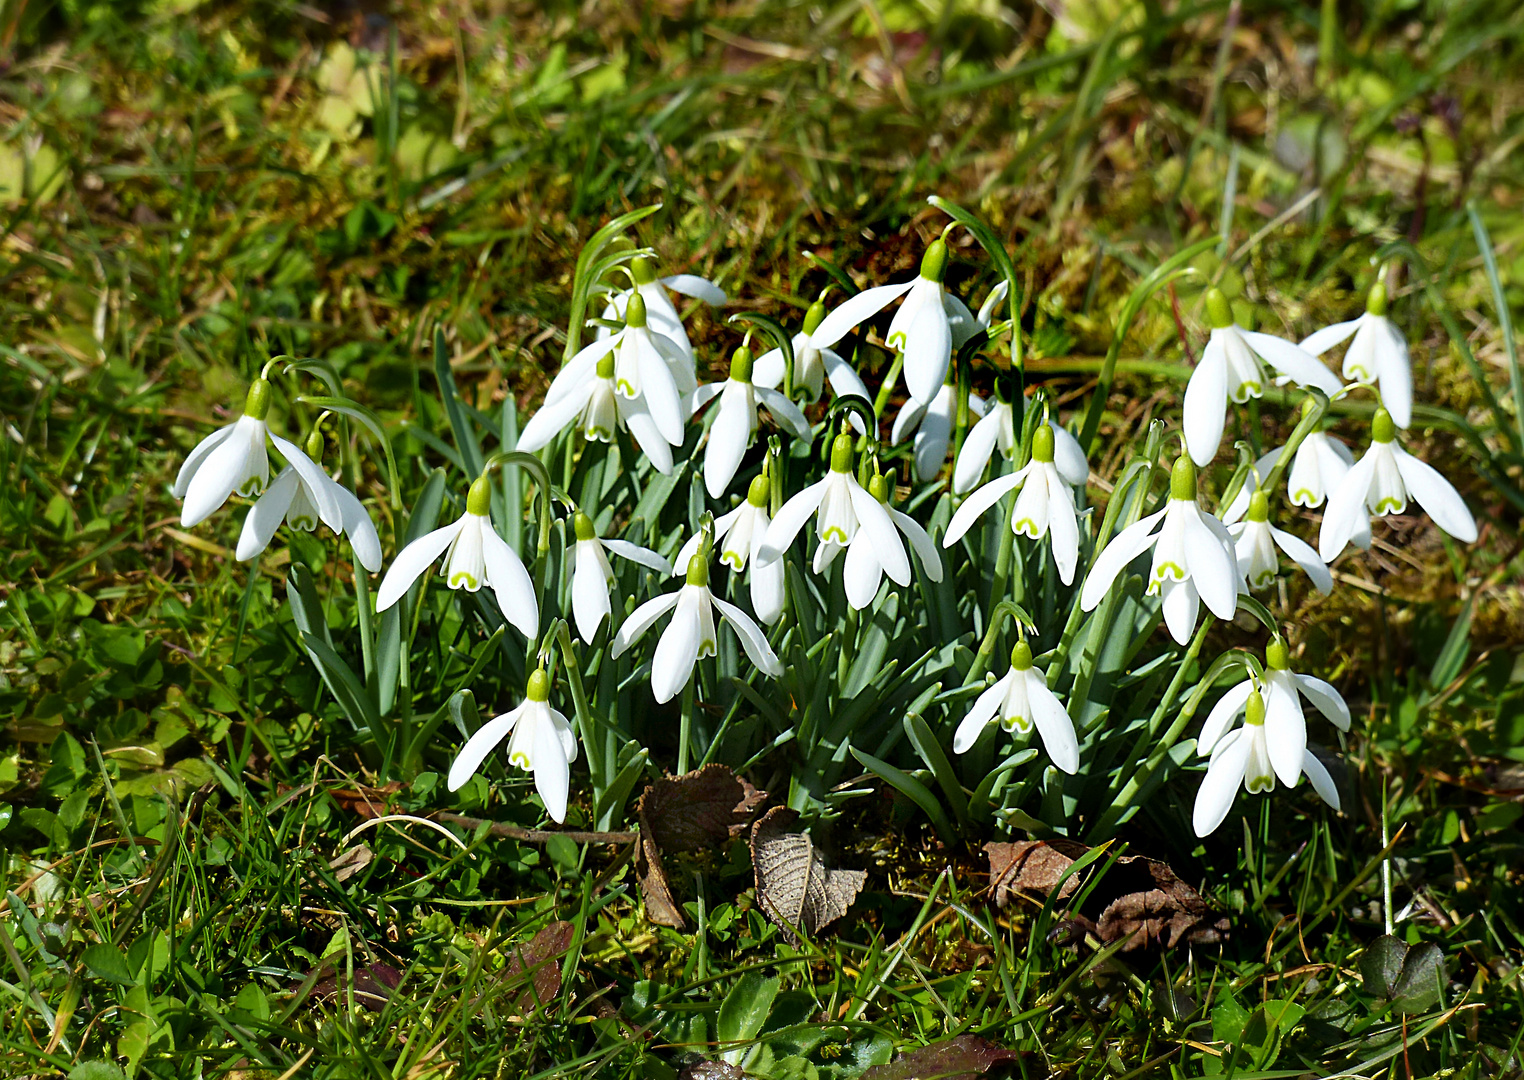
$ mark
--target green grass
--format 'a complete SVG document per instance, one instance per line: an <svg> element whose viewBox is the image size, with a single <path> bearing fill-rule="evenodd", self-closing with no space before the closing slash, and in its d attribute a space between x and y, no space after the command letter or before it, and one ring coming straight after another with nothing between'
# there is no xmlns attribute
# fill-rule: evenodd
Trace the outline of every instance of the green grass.
<svg viewBox="0 0 1524 1080"><path fill-rule="evenodd" d="M755 1075L845 1077L914 1046L972 1032L1020 1052L1021 1075L1499 1075L1517 1072L1523 1026L1520 791L1524 789L1524 576L1517 350L1498 311L1524 299L1520 11L1507 3L1365 5L1324 21L1316 4L1144 6L1116 22L1100 6L1001 13L977 2L717 5L471 5L379 22L317 4L1 4L4 227L0 299L0 801L9 907L0 913L0 1075L106 1077L108 1060L139 1076L672 1076L695 1056L734 1051ZM388 493L385 457L357 424L342 443L347 468L390 543L432 472L463 445L437 394L431 342L442 330L460 399L496 425L532 410L561 359L576 251L611 216L661 202L633 232L672 269L704 274L791 326L829 278L804 250L869 280L908 270L944 221L928 193L974 208L998 231L1033 296L1024 324L1032 378L1069 411L1089 394L1129 292L1155 265L1196 240L1223 237L1175 287L1184 325L1199 328L1201 284L1214 279L1264 329L1298 335L1356 310L1379 254L1403 263L1393 311L1413 344L1419 413L1410 444L1456 479L1486 528L1477 546L1457 547L1415 516L1386 531L1329 600L1293 591L1271 605L1300 645L1299 664L1339 684L1354 707L1343 815L1322 814L1301 792L1245 802L1208 842L1187 836L1192 779L1174 777L1118 833L1130 852L1166 860L1233 924L1224 943L1111 955L1041 900L996 910L984 886L986 825L942 835L913 803L852 767L840 775L871 793L815 810L814 831L840 864L870 871L858 906L814 940L791 946L758 909L744 841L667 867L697 935L646 922L625 845L522 841L455 826L468 852L415 822L366 823L366 803L416 817L443 810L529 827L540 819L517 772L447 795L440 776L459 741L448 714L404 783L322 684L286 602L288 569L307 566L339 651L362 666L353 590L317 539L270 551L255 574L231 559L235 519L183 532L168 487L181 460L272 354L320 358L387 421L401 488ZM1121 340L1095 471L1114 480L1150 417L1175 417L1186 368L1167 292L1158 294ZM410 709L424 722L468 676L480 708L511 705L525 662L440 596L417 643ZM1382 866L1389 867L1397 936L1443 953L1443 992L1396 1013L1365 974L1385 920ZM353 33L371 58L358 77L319 85L317 62ZM720 366L738 334L701 308L688 325L700 354ZM577 765L571 820L584 828L634 828L634 804L599 822ZM276 380L287 432L311 423L310 378ZM950 281L980 295L996 275L971 243L957 249ZM789 749L758 756L749 776L783 794L799 768ZM1272 393L1238 439L1277 446L1286 411ZM635 792L677 761L656 717ZM758 722L716 752L738 766L761 748ZM1085 871L1096 897L1120 871L1103 857ZM1225 627L1213 647L1251 640Z"/></svg>

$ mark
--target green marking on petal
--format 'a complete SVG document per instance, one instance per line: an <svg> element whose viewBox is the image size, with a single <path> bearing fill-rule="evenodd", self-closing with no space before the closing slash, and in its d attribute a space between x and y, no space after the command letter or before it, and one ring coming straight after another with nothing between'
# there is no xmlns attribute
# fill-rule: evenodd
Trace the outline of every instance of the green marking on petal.
<svg viewBox="0 0 1524 1080"><path fill-rule="evenodd" d="M474 576L464 571L460 571L450 577L448 584L450 588L457 589L463 586L472 592L480 588L480 584Z"/></svg>
<svg viewBox="0 0 1524 1080"><path fill-rule="evenodd" d="M834 526L827 528L825 532L820 538L823 542L834 542L843 545L848 544L848 538L844 530Z"/></svg>
<svg viewBox="0 0 1524 1080"><path fill-rule="evenodd" d="M509 754L509 762L522 770L528 771L532 770L532 765L528 755L520 751L514 751Z"/></svg>
<svg viewBox="0 0 1524 1080"><path fill-rule="evenodd" d="M1394 513L1400 513L1405 510L1406 504L1404 500L1388 497L1380 500L1375 507L1374 513L1378 516L1383 516Z"/></svg>

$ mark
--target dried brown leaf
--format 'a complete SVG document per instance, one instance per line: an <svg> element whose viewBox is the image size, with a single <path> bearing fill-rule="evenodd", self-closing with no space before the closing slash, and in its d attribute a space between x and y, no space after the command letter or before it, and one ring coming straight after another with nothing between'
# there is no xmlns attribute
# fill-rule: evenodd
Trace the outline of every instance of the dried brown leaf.
<svg viewBox="0 0 1524 1080"><path fill-rule="evenodd" d="M926 1046L900 1055L891 1063L872 1067L863 1074L862 1080L972 1080L987 1073L994 1068L1011 1064L1020 1059L1017 1053L972 1034L966 1034L947 1041Z"/></svg>
<svg viewBox="0 0 1524 1080"><path fill-rule="evenodd" d="M1079 855L1066 850L1075 846L1082 854L1084 846L1066 841L988 842L984 848L990 860L990 887L998 907L1004 907L1013 891L1023 890L1046 896L1057 885L1063 874ZM1067 899L1079 886L1079 878L1071 877L1060 888L1059 899Z"/></svg>
<svg viewBox="0 0 1524 1080"><path fill-rule="evenodd" d="M808 833L787 831L798 819L797 811L777 806L765 814L752 829L751 848L758 899L763 909L790 940L797 944L796 927L812 934L844 915L867 880L865 871L830 869Z"/></svg>
<svg viewBox="0 0 1524 1080"><path fill-rule="evenodd" d="M660 850L649 832L642 827L637 841L635 869L648 920L658 925L679 929L686 928L686 920L672 894L662 861Z"/></svg>
<svg viewBox="0 0 1524 1080"><path fill-rule="evenodd" d="M530 1013L556 998L561 990L561 958L570 948L576 931L572 922L559 921L547 925L528 942L513 949L503 977L511 982L523 979L528 984L516 1001L516 1006L521 1013Z"/></svg>

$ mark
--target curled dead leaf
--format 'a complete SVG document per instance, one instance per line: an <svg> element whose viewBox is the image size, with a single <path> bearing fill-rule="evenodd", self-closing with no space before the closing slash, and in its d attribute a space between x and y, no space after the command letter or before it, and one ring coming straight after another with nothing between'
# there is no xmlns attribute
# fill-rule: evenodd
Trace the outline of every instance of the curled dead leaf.
<svg viewBox="0 0 1524 1080"><path fill-rule="evenodd" d="M1019 1060L1020 1054L975 1035L965 1034L950 1040L925 1046L899 1055L893 1062L872 1067L863 1074L863 1080L972 1080L997 1068L1013 1064Z"/></svg>
<svg viewBox="0 0 1524 1080"><path fill-rule="evenodd" d="M764 911L792 943L799 943L796 928L812 934L844 915L866 883L866 871L831 869L808 833L787 831L798 820L798 812L780 805L767 812L752 828L751 847L758 899Z"/></svg>

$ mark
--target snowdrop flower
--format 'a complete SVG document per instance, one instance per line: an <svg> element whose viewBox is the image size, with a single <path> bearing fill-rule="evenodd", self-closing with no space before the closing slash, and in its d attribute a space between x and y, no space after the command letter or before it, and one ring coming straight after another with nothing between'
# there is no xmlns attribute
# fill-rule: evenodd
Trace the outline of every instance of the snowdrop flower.
<svg viewBox="0 0 1524 1080"><path fill-rule="evenodd" d="M269 430L266 421L272 397L271 384L263 376L253 381L247 393L244 416L203 439L190 453L178 474L171 492L183 501L181 524L193 528L219 509L233 493L252 498L264 492L269 480L267 437L312 494L319 519L336 533L344 530L344 511L320 467L295 445Z"/></svg>
<svg viewBox="0 0 1524 1080"><path fill-rule="evenodd" d="M1081 606L1086 612L1096 608L1117 577L1139 554L1154 549L1147 593L1161 595L1164 619L1174 640L1183 645L1189 641L1197 621L1201 600L1219 619L1230 620L1235 613L1240 577L1231 536L1219 519L1201 509L1196 498L1197 472L1189 456L1182 454L1172 469L1170 497L1164 509L1145 517L1116 535L1094 561L1081 593Z"/></svg>
<svg viewBox="0 0 1524 1080"><path fill-rule="evenodd" d="M579 637L586 643L592 643L601 623L611 614L610 591L615 577L607 555L612 554L654 570L665 577L673 573L671 564L654 551L622 540L600 538L590 517L578 510L573 517L575 545L567 566L570 571L573 615Z"/></svg>
<svg viewBox="0 0 1524 1080"><path fill-rule="evenodd" d="M473 482L467 496L465 513L451 524L427 533L405 547L394 560L378 588L377 611L384 611L394 605L437 558L444 557L441 573L450 588L477 592L484 584L492 588L504 617L528 639L534 640L538 626L538 605L532 583L520 558L495 531L490 520L491 490L485 474Z"/></svg>
<svg viewBox="0 0 1524 1080"><path fill-rule="evenodd" d="M1287 475L1288 494L1293 505L1314 508L1322 504L1328 492L1337 486L1354 462L1353 454L1343 442L1325 432L1314 431L1308 434L1298 447ZM1284 450L1283 446L1270 451L1261 457L1250 469L1243 486L1222 515L1224 523L1231 524L1242 518L1253 495L1269 477Z"/></svg>
<svg viewBox="0 0 1524 1080"><path fill-rule="evenodd" d="M1055 564L1065 585L1072 584L1078 559L1079 534L1072 484L1083 484L1089 470L1073 468L1073 462L1061 466L1057 461L1058 430L1045 423L1034 430L1032 441L1032 459L1023 468L992 480L964 500L950 520L943 546L949 547L963 537L979 518L1011 491L1019 490L1012 522L1013 532L1037 540L1050 534Z"/></svg>
<svg viewBox="0 0 1524 1080"><path fill-rule="evenodd" d="M560 407L554 415L562 421L551 429L550 436L580 413L589 418L590 414L563 404L566 397L574 396L590 409L595 391L589 388L590 377L607 368L599 362L611 352L614 358L612 377L616 394L640 406L649 416L656 431L671 445L680 446L691 407L690 398L697 385L691 360L672 339L648 326L646 303L641 293L631 293L625 304L625 326L621 330L594 340L571 359L558 374L542 409ZM592 430L609 431L614 414L602 403L596 428L588 418L584 422ZM535 431L536 438L545 437L543 432Z"/></svg>
<svg viewBox="0 0 1524 1080"><path fill-rule="evenodd" d="M870 288L846 300L826 316L811 338L817 348L828 349L859 324L876 314L902 295L906 298L890 323L886 344L904 353L904 372L910 395L918 401L930 402L946 379L954 343L949 316L968 312L959 300L953 308L943 285L948 254L945 242L939 238L927 248L918 277L907 282Z"/></svg>
<svg viewBox="0 0 1524 1080"><path fill-rule="evenodd" d="M837 397L856 395L871 401L872 396L851 365L831 348L818 345L813 337L827 314L823 300L817 300L806 312L802 331L794 336L791 343L794 360L794 393L802 393L807 404L819 400L826 380ZM782 350L775 348L756 358L753 371L753 381L756 386L777 389L784 382L785 366ZM862 420L854 415L852 420L861 433Z"/></svg>
<svg viewBox="0 0 1524 1080"><path fill-rule="evenodd" d="M1304 541L1268 524L1269 502L1264 490L1256 490L1250 499L1246 519L1229 525L1228 532L1233 539L1237 563L1242 576L1239 590L1244 592L1266 588L1272 583L1279 569L1277 547L1305 571L1318 590L1325 596L1331 592L1333 583L1331 574L1317 552Z"/></svg>
<svg viewBox="0 0 1524 1080"><path fill-rule="evenodd" d="M780 392L753 384L753 358L750 349L743 344L733 355L729 375L725 383L710 383L699 387L693 396L692 408L695 413L715 397L719 397L718 413L710 429L704 460L704 474L706 487L711 497L718 498L727 490L745 454L755 440L758 428L758 404L765 406L779 426L788 430L796 437L808 442L811 437L810 425L802 412Z"/></svg>
<svg viewBox="0 0 1524 1080"><path fill-rule="evenodd" d="M1079 764L1078 741L1073 723L1063 706L1048 687L1043 673L1034 667L1031 649L1024 640L1013 647L1009 672L980 695L955 732L953 748L957 754L967 752L975 743L987 724L998 718L1004 730L1028 734L1035 725L1044 747L1055 765L1068 774L1076 774Z"/></svg>
<svg viewBox="0 0 1524 1080"><path fill-rule="evenodd" d="M691 371L694 363L693 348L678 313L666 290L700 300L714 307L724 306L728 301L726 293L713 283L703 277L685 274L658 278L650 259L638 256L630 262L630 272L635 284L633 288L613 292L603 313L604 318L617 321L625 320L630 297L638 292L646 307L649 323L653 331L668 338L682 350ZM609 334L608 328L600 328L599 337Z"/></svg>
<svg viewBox="0 0 1524 1080"><path fill-rule="evenodd" d="M572 359L554 379L541 409L532 416L519 436L515 449L533 453L547 445L569 424L578 423L587 441L611 442L616 427L621 425L629 432L655 468L663 474L670 474L673 464L672 443L659 431L643 398L619 395L614 381L615 356L605 349L591 365L583 361L584 354L602 347L596 341Z"/></svg>
<svg viewBox="0 0 1524 1080"><path fill-rule="evenodd" d="M784 561L776 560L765 564L756 558L770 524L768 509L771 490L770 479L764 474L753 478L745 502L714 522L714 545L720 550L720 560L738 574L745 571L750 558L750 594L755 615L763 624L772 625L781 617L784 605ZM676 566L687 567L700 549L704 534L700 531L688 540L678 554Z"/></svg>
<svg viewBox="0 0 1524 1080"><path fill-rule="evenodd" d="M847 546L843 574L843 581L848 601L852 608L860 610L869 605L877 595L884 573L884 567L879 558L875 536L870 530L860 528ZM887 504L891 485L888 477L877 474L870 479L868 493L883 506L894 525L904 536L920 561L928 578L934 582L942 581L943 569L935 545L919 523ZM824 559L817 559L817 572L823 572L841 549L833 545L821 545L826 554Z"/></svg>
<svg viewBox="0 0 1524 1080"><path fill-rule="evenodd" d="M973 489L986 469L996 448L1007 461L1014 456L1017 447L1013 404L1000 400L997 394L995 401L985 404L983 418L969 430L954 466L953 489L956 494L964 494ZM1054 461L1059 472L1071 486L1081 487L1086 483L1089 473L1086 457L1076 438L1057 423L1051 426L1054 441Z"/></svg>
<svg viewBox="0 0 1524 1080"><path fill-rule="evenodd" d="M1300 343L1300 348L1313 355L1320 355L1354 335L1343 359L1342 372L1345 378L1360 384L1378 386L1381 402L1389 411L1398 427L1405 429L1410 426L1412 403L1412 373L1407 342L1398 328L1386 315L1388 300L1385 283L1379 282L1370 289L1364 314L1353 320L1328 326L1312 334Z"/></svg>
<svg viewBox="0 0 1524 1080"><path fill-rule="evenodd" d="M559 824L565 821L570 775L570 763L576 760L578 751L575 735L567 718L548 704L550 682L543 668L538 668L530 676L524 701L516 709L496 717L484 725L469 739L452 764L448 774L447 787L452 792L463 786L477 771L485 759L505 738L509 738L508 757L511 764L534 774L535 785L551 818Z"/></svg>
<svg viewBox="0 0 1524 1080"><path fill-rule="evenodd" d="M945 382L929 405L911 397L900 410L891 433L891 445L899 445L910 431L915 431L913 454L916 479L926 483L935 478L945 461L957 410L957 386L952 382ZM977 416L984 416L985 405L982 399L970 392L969 409Z"/></svg>
<svg viewBox="0 0 1524 1080"><path fill-rule="evenodd" d="M689 560L684 587L675 592L660 596L640 606L624 621L612 642L610 658L617 658L643 637L660 616L671 610L673 616L657 644L652 660L650 682L656 702L667 703L689 683L698 657L716 654L715 611L721 615L735 631L749 660L765 673L777 679L784 671L760 627L742 610L714 596L709 587L709 569L703 545Z"/></svg>
<svg viewBox="0 0 1524 1080"><path fill-rule="evenodd" d="M818 544L813 561L813 571L820 575L840 551L845 550L861 529L867 531L875 556L891 580L904 587L912 580L909 560L888 509L858 482L853 473L853 435L844 432L836 436L832 446L829 470L825 478L793 496L780 508L755 556L759 564L778 561L811 516L815 515Z"/></svg>
<svg viewBox="0 0 1524 1080"><path fill-rule="evenodd" d="M1294 344L1272 335L1244 330L1235 323L1227 300L1219 290L1213 289L1207 293L1207 311L1213 328L1199 364L1192 374L1185 394L1182 420L1189 454L1199 467L1207 465L1216 454L1225 425L1227 402L1239 403L1261 396L1266 377L1260 359L1269 363L1284 377L1305 386L1315 386L1332 395L1342 387L1337 377L1317 359Z"/></svg>
<svg viewBox="0 0 1524 1080"><path fill-rule="evenodd" d="M1329 495L1319 537L1319 553L1326 562L1332 562L1350 542L1363 549L1370 547L1370 518L1405 512L1409 496L1419 504L1442 530L1458 540L1469 544L1479 537L1475 521L1455 487L1431 466L1407 453L1396 441L1396 425L1387 408L1379 408L1372 419L1370 447Z"/></svg>
<svg viewBox="0 0 1524 1080"><path fill-rule="evenodd" d="M313 532L319 520L318 497L306 478L291 465L287 465L258 499L245 518L235 555L240 562L253 560L266 550L282 520L292 529ZM356 560L370 573L379 571L382 564L382 550L375 524L354 494L333 480L318 465L318 473L329 495L338 502L342 516L342 530L336 530L348 535ZM321 459L323 446L321 433L315 428L307 440L307 457L315 464Z"/></svg>

